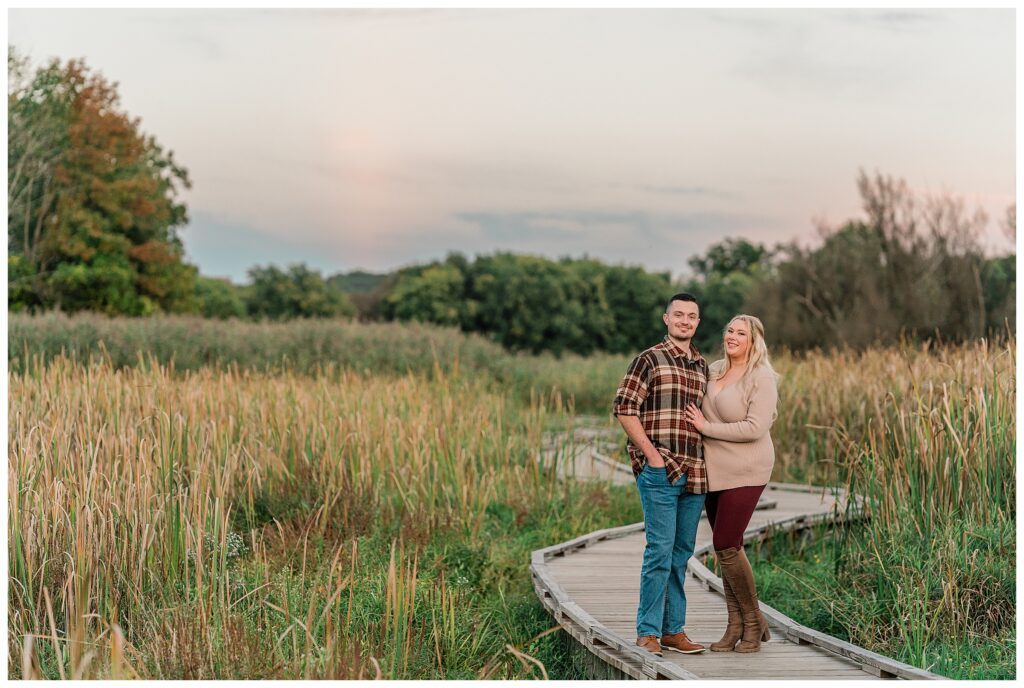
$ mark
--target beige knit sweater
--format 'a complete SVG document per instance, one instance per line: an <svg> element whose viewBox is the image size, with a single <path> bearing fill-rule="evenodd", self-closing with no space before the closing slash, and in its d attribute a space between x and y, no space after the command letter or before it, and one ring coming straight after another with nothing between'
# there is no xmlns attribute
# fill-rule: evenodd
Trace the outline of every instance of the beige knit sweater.
<svg viewBox="0 0 1024 688"><path fill-rule="evenodd" d="M707 421L703 429L705 460L710 492L745 486L765 485L770 479L775 457L769 429L776 416L777 398L777 386L774 374L763 366L756 369L747 378L721 388L716 380L724 369L726 361L720 360L710 366L710 379L701 409Z"/></svg>

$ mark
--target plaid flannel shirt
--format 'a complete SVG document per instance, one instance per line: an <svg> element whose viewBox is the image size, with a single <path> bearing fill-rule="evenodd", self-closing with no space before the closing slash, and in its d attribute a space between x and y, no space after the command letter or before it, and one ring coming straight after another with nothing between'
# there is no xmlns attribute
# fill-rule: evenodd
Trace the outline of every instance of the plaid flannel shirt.
<svg viewBox="0 0 1024 688"><path fill-rule="evenodd" d="M668 480L673 484L685 473L687 477L685 491L693 493L704 493L708 491L707 478L703 454L702 436L685 417L685 409L690 402L700 407L707 388L709 373L707 362L691 343L692 356L687 354L667 336L662 342L638 354L631 363L617 391L613 404L612 413L617 416L630 415L638 416L647 436L665 460ZM639 475L647 461L643 453L630 439L626 444L634 476Z"/></svg>

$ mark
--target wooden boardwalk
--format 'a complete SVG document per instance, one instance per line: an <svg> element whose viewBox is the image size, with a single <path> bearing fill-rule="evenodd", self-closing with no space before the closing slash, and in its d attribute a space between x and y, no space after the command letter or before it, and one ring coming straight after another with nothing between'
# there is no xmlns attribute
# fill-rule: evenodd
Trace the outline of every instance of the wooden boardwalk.
<svg viewBox="0 0 1024 688"><path fill-rule="evenodd" d="M539 598L565 630L609 669L609 676L642 679L881 679L885 678L938 679L942 677L852 645L799 624L761 601L761 608L771 625L772 637L757 654L703 652L692 656L667 651L662 659L635 647L635 622L644 539L642 522L596 532L533 552L530 572ZM774 532L803 529L817 522L833 520L847 512L846 494L837 489L770 483L752 519L744 540L751 542ZM622 444L621 433L581 427L571 439L556 434L547 438L539 461L565 478L608 481L620 484L634 484L631 469L605 455ZM718 640L724 632L727 618L721 579L700 562L712 549L710 528L703 514L697 537L695 554L688 565L686 630L691 639L706 645Z"/></svg>

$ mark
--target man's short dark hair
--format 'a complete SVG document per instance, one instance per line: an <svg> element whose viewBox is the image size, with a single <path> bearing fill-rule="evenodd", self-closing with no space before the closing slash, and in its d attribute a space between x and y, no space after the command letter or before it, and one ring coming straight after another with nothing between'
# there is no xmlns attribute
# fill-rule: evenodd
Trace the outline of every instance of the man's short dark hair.
<svg viewBox="0 0 1024 688"><path fill-rule="evenodd" d="M698 308L698 313L700 310L700 306L696 298L691 293L682 292L674 295L670 298L666 306L666 313L670 311L672 302L677 301L681 301L692 302L696 304Z"/></svg>

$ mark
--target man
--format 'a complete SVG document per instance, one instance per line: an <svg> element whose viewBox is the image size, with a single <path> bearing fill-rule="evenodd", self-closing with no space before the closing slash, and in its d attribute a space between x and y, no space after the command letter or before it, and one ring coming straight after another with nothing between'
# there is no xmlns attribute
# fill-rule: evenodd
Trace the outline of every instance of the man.
<svg viewBox="0 0 1024 688"><path fill-rule="evenodd" d="M627 447L642 503L646 535L637 618L637 646L661 657L663 648L684 653L700 653L706 648L689 640L684 631L686 604L684 586L687 563L694 550L696 533L707 489L701 435L686 418L685 411L690 402L699 408L707 388L708 364L691 342L699 321L699 305L692 295L680 292L671 298L663 318L668 330L665 340L634 357L616 393L612 411L629 437Z"/></svg>

